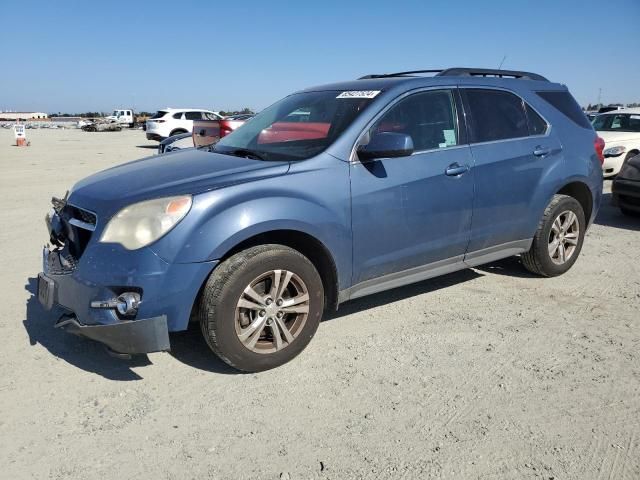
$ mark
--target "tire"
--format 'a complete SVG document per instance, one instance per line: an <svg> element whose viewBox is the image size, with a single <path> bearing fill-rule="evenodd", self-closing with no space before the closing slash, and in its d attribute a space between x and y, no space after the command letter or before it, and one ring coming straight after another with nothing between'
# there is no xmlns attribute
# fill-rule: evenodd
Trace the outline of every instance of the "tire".
<svg viewBox="0 0 640 480"><path fill-rule="evenodd" d="M227 364L243 372L258 372L279 366L293 359L308 345L317 330L324 307L324 291L320 276L312 263L298 251L282 245L270 244L250 248L234 255L216 267L205 284L198 306L198 315L204 338L211 350ZM283 293L279 296L274 294L275 286L285 284ZM279 308L303 312L282 312ZM251 296L247 296L248 287L252 287ZM283 298L285 306L278 306ZM308 296L308 301L298 302ZM277 278L283 279L278 284ZM289 333L288 338L283 328Z"/></svg>
<svg viewBox="0 0 640 480"><path fill-rule="evenodd" d="M556 194L546 208L538 226L530 250L522 255L522 262L526 269L535 274L547 277L559 276L569 270L578 258L583 244L586 226L584 211L580 203L573 197ZM573 220L567 231L560 235L556 230L562 231L568 220ZM574 219L568 211L575 215ZM560 225L554 223L558 220ZM556 244L556 249L551 252Z"/></svg>
<svg viewBox="0 0 640 480"><path fill-rule="evenodd" d="M626 216L635 217L640 217L640 213L626 208L624 207L619 207L622 214Z"/></svg>

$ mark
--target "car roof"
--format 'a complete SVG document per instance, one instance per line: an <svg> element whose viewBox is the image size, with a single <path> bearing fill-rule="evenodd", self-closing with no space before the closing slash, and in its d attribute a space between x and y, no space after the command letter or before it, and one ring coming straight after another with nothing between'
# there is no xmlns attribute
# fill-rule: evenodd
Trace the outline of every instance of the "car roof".
<svg viewBox="0 0 640 480"><path fill-rule="evenodd" d="M345 91L356 90L360 91L373 90L385 91L404 86L406 90L423 87L443 85L465 85L492 86L510 89L547 90L566 90L565 86L561 84L544 80L532 80L524 78L507 78L484 76L439 75L430 77L426 76L412 76L406 75L375 78L365 78L316 86L301 90L301 92L324 91Z"/></svg>
<svg viewBox="0 0 640 480"><path fill-rule="evenodd" d="M211 110L199 108L178 108L166 107L168 108L164 108L157 110L159 111L174 112L187 112L196 111L200 112L201 111L206 112L213 113L217 114L217 112Z"/></svg>

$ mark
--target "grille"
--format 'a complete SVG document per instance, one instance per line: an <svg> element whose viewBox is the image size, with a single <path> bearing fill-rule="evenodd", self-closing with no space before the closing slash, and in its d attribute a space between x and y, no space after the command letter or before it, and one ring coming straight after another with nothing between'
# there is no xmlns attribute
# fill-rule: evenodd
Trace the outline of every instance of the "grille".
<svg viewBox="0 0 640 480"><path fill-rule="evenodd" d="M55 275L67 275L73 273L77 267L77 259L68 252L64 250L62 251L55 250L50 252L47 258L48 273Z"/></svg>
<svg viewBox="0 0 640 480"><path fill-rule="evenodd" d="M79 220L84 223L89 225L95 227L97 222L97 218L95 214L91 212L71 205L67 205L67 207L70 219L75 219Z"/></svg>

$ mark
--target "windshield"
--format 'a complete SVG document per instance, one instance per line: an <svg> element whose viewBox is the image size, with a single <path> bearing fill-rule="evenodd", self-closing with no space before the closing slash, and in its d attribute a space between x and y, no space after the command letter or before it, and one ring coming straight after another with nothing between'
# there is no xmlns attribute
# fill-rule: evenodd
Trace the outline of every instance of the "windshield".
<svg viewBox="0 0 640 480"><path fill-rule="evenodd" d="M213 151L223 153L250 152L259 158L266 160L301 160L313 157L323 151L337 139L341 134L366 107L379 92L356 92L320 91L299 93L287 97L264 110L249 122L223 138L215 146Z"/></svg>
<svg viewBox="0 0 640 480"><path fill-rule="evenodd" d="M119 114L117 110L114 110L112 116L118 116L118 114Z"/></svg>
<svg viewBox="0 0 640 480"><path fill-rule="evenodd" d="M617 131L622 132L640 132L640 114L600 114L593 121L593 126L596 131L609 131L613 132Z"/></svg>

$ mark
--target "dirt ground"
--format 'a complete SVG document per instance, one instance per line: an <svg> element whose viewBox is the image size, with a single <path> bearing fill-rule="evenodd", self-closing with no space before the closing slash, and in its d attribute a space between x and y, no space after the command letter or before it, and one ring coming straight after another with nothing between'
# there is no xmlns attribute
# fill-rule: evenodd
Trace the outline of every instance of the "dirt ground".
<svg viewBox="0 0 640 480"><path fill-rule="evenodd" d="M627 219L611 206L608 194L576 265L564 276L548 280L529 275L514 258L347 303L320 327L309 347L294 362L261 374L236 374L210 354L197 328L171 335L173 351L127 361L111 358L99 344L52 329L56 313L42 311L33 295L46 236L43 218L52 195L61 195L77 180L100 169L155 153L141 131L87 133L76 130L29 130L30 148L13 148L10 130L0 130L0 190L4 207L0 212L0 290L4 295L0 307L0 460L3 479L98 479L123 478L168 479L240 478L291 479L401 478L558 479L639 479L640 471L640 220Z"/></svg>

